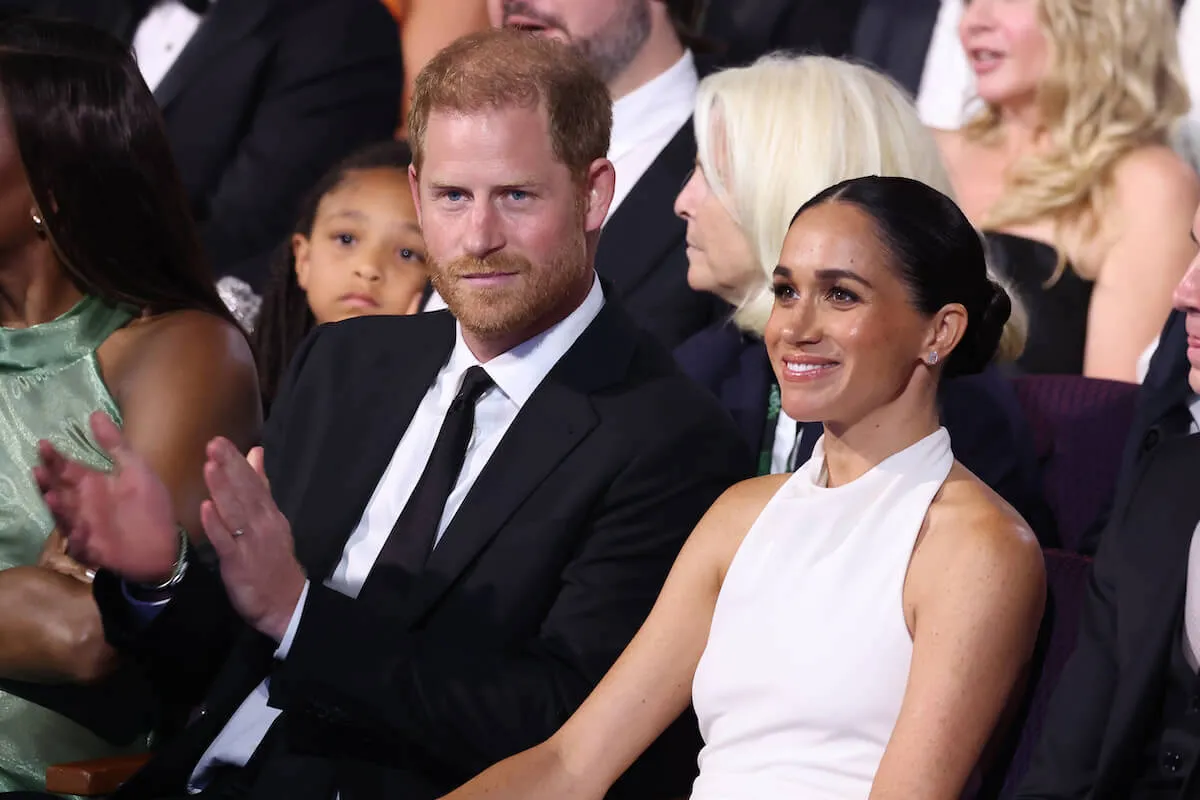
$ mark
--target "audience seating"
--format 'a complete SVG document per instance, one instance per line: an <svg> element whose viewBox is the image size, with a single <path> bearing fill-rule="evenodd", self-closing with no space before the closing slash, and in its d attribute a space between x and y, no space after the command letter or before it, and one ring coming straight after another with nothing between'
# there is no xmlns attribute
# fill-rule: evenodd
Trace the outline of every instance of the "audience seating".
<svg viewBox="0 0 1200 800"><path fill-rule="evenodd" d="M1045 550L1044 554L1047 577L1047 596L1046 609L1022 702L1013 715L1016 724L1011 733L994 753L983 788L976 796L978 800L1014 797L1030 764L1040 738L1044 721L1052 695L1067 661L1074 649L1090 573L1091 559L1079 554L1058 550Z"/></svg>
<svg viewBox="0 0 1200 800"><path fill-rule="evenodd" d="M82 797L103 797L114 792L149 760L149 753L127 756L111 757L50 766L46 773L46 790L52 793L74 795Z"/></svg>
<svg viewBox="0 0 1200 800"><path fill-rule="evenodd" d="M1041 466L1045 498L1056 520L1062 549L1077 551L1085 534L1106 513L1115 489L1127 434L1132 424L1138 389L1135 384L1073 376L1038 375L1013 378L1015 390L1033 433L1035 449Z"/></svg>

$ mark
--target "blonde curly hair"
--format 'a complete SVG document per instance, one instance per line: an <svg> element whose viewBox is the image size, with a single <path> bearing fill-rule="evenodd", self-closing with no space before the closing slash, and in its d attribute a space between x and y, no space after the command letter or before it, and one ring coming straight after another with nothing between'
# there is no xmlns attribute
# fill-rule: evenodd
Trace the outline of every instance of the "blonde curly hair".
<svg viewBox="0 0 1200 800"><path fill-rule="evenodd" d="M1078 243L1095 236L1112 196L1114 166L1126 155L1141 146L1168 143L1174 127L1191 108L1177 46L1175 13L1170 0L1039 0L1038 18L1050 50L1047 71L1039 86L1035 102L1048 147L1021 159L1010 168L1005 192L983 220L982 228L995 229L1047 218L1054 224L1056 245ZM1001 137L1001 109L987 103L962 129L966 139L990 145ZM1066 266L1066 257L1059 245L1059 263L1050 282L1056 281Z"/></svg>

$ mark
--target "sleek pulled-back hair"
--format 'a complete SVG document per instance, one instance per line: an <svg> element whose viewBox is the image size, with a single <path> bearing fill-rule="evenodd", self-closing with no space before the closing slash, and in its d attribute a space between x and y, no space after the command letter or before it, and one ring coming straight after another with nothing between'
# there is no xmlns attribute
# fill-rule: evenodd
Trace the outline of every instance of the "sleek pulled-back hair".
<svg viewBox="0 0 1200 800"><path fill-rule="evenodd" d="M73 22L9 15L0 17L0 94L47 237L64 269L81 291L115 304L126 304L153 314L184 309L204 310L235 322L216 291L173 157L159 109L128 50L118 40L92 27Z"/></svg>
<svg viewBox="0 0 1200 800"><path fill-rule="evenodd" d="M993 358L1012 306L1007 292L988 276L984 247L977 232L953 200L924 183L909 178L869 176L844 181L826 189L801 206L793 218L792 223L808 209L831 202L852 205L872 218L879 241L891 257L891 262L907 288L913 306L922 314L931 316L948 304L959 303L966 309L968 321L964 335L945 362L944 377L979 373Z"/></svg>

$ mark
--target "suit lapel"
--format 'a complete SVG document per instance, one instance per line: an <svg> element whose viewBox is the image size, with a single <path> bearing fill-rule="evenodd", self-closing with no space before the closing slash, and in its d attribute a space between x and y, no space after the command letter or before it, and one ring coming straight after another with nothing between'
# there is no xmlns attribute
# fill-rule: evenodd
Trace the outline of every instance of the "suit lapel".
<svg viewBox="0 0 1200 800"><path fill-rule="evenodd" d="M1186 317L1182 312L1173 311L1161 334L1158 346L1142 386L1149 388L1143 394L1147 399L1146 418L1148 424L1155 424L1173 410L1186 405L1191 390L1187 380L1190 369L1186 354L1186 333L1184 329Z"/></svg>
<svg viewBox="0 0 1200 800"><path fill-rule="evenodd" d="M414 585L408 608L410 624L427 612L545 479L597 426L599 419L588 395L623 378L636 343L631 322L610 301L537 389L518 414L458 510Z"/></svg>
<svg viewBox="0 0 1200 800"><path fill-rule="evenodd" d="M599 244L596 262L597 272L612 284L618 297L629 297L665 257L686 236L686 224L672 213L674 200L694 162L696 147L692 121L690 117L634 186L617 210L606 223Z"/></svg>
<svg viewBox="0 0 1200 800"><path fill-rule="evenodd" d="M739 337L741 350L737 357L735 369L725 378L720 387L719 394L722 403L733 417L750 448L756 452L761 448L771 376L765 349L761 342L749 340L734 328L734 333Z"/></svg>
<svg viewBox="0 0 1200 800"><path fill-rule="evenodd" d="M296 554L310 575L324 581L338 562L349 537L392 458L419 405L454 346L454 318L447 312L422 315L419 325L428 327L404 333L400 354L393 348L377 353L373 363L355 372L359 379L338 388L340 396L317 451L324 454L315 467L292 521L296 534Z"/></svg>
<svg viewBox="0 0 1200 800"><path fill-rule="evenodd" d="M270 0L223 0L212 7L189 42L154 91L154 95L160 107L165 109L193 79L203 75L203 67L229 46L248 36L265 17L270 5Z"/></svg>
<svg viewBox="0 0 1200 800"><path fill-rule="evenodd" d="M1107 728L1113 735L1103 743L1097 786L1107 783L1103 776L1123 774L1128 765L1124 759L1141 757L1143 737L1158 714L1159 690L1163 683L1176 639L1186 586L1190 543L1200 512L1200 502L1193 500L1182 502L1176 488L1173 503L1158 506L1167 516L1150 517L1154 529L1108 532L1124 536L1132 543L1121 551L1125 561L1123 581L1129 588L1119 593L1117 601L1121 609L1117 647L1121 677ZM1200 439L1187 457L1179 454L1179 474L1193 474L1200 461ZM1161 489L1170 499L1171 489L1168 483ZM1130 522L1138 525L1138 518L1130 517ZM1141 481L1142 491L1146 491L1146 483Z"/></svg>
<svg viewBox="0 0 1200 800"><path fill-rule="evenodd" d="M940 0L866 0L854 34L853 55L873 64L896 79L915 97L919 90L924 67L940 8Z"/></svg>

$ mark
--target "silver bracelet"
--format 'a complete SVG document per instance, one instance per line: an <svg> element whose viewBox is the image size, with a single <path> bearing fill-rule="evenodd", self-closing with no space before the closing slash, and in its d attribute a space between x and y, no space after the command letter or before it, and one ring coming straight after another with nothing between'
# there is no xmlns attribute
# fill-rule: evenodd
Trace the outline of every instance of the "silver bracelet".
<svg viewBox="0 0 1200 800"><path fill-rule="evenodd" d="M167 579L158 585L139 584L139 588L149 592L162 592L173 588L181 582L186 574L188 565L188 554L189 538L187 532L182 526L178 526L179 540L179 551L171 573Z"/></svg>

